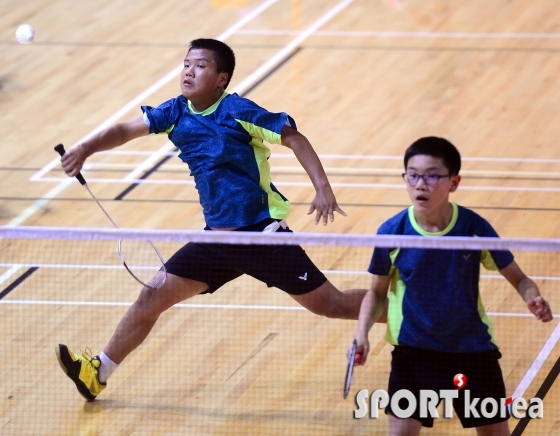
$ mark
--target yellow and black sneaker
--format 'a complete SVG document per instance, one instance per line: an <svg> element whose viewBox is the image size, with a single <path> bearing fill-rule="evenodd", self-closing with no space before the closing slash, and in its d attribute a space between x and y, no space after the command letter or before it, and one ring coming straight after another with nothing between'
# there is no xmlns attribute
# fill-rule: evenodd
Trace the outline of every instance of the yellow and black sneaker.
<svg viewBox="0 0 560 436"><path fill-rule="evenodd" d="M98 377L98 369L101 363L98 356L92 356L90 348L86 348L81 355L77 355L70 351L66 345L60 344L55 349L60 366L71 380L75 383L80 394L89 401L93 401L100 392L106 387L106 383L100 383Z"/></svg>

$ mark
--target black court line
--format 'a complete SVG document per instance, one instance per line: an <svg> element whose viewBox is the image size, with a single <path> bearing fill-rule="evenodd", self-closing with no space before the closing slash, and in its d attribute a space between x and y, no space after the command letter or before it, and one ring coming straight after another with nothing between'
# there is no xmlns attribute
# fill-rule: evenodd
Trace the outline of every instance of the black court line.
<svg viewBox="0 0 560 436"><path fill-rule="evenodd" d="M2 299L26 279L40 267L30 267L29 269L10 285L0 293L0 300Z"/></svg>
<svg viewBox="0 0 560 436"><path fill-rule="evenodd" d="M150 169L145 172L140 178L139 180L143 180L146 179L173 156L168 155L163 158ZM113 200L121 200L129 193L141 183L138 182L134 182L118 195Z"/></svg>
<svg viewBox="0 0 560 436"><path fill-rule="evenodd" d="M560 372L560 357L558 359L540 387L535 396L537 398L544 399L549 390L552 386L557 378ZM511 434L511 436L520 436L523 432L530 422L532 418L526 415L526 417L521 419L520 420Z"/></svg>
<svg viewBox="0 0 560 436"><path fill-rule="evenodd" d="M250 87L248 90L241 94L241 97L244 97L252 91L267 79L273 74L287 62L293 58L301 49L298 47L288 56L274 68L262 78ZM138 180L142 180L146 179L173 156L166 156L161 160L149 170L145 172L143 176ZM114 200L121 200L141 183L135 182L129 186L117 196Z"/></svg>
<svg viewBox="0 0 560 436"><path fill-rule="evenodd" d="M296 54L300 52L302 48L301 47L297 47L294 51L281 62L273 69L254 84L247 90L243 93L241 95L242 97L246 97L247 95L261 84L296 55Z"/></svg>

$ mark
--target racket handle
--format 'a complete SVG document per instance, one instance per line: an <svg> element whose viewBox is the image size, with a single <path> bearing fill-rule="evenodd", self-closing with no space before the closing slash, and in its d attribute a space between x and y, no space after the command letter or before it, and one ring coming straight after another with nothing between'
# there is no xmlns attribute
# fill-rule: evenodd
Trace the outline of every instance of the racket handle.
<svg viewBox="0 0 560 436"><path fill-rule="evenodd" d="M362 363L362 354L360 353L356 353L355 358L355 363L359 365Z"/></svg>
<svg viewBox="0 0 560 436"><path fill-rule="evenodd" d="M61 157L64 156L65 152L65 148L64 148L63 144L59 144L53 148L53 149L59 153ZM86 184L86 182L84 178L81 173L78 173L75 177L80 183L80 184L85 186Z"/></svg>

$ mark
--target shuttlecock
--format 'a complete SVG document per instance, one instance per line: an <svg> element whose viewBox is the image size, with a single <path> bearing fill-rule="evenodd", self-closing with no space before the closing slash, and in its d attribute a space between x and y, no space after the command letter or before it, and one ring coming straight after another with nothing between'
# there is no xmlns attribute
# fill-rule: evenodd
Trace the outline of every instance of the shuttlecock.
<svg viewBox="0 0 560 436"><path fill-rule="evenodd" d="M18 27L15 34L16 35L16 39L19 43L23 44L27 44L33 41L35 32L32 26L28 24L23 24Z"/></svg>

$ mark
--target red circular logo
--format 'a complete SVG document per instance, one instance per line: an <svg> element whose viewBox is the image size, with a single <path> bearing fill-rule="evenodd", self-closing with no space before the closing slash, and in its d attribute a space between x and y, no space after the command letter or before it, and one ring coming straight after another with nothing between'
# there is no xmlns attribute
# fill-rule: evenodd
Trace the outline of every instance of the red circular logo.
<svg viewBox="0 0 560 436"><path fill-rule="evenodd" d="M467 377L463 374L459 373L455 375L455 376L453 379L454 384L457 388L458 389L462 389L466 386L467 382Z"/></svg>

